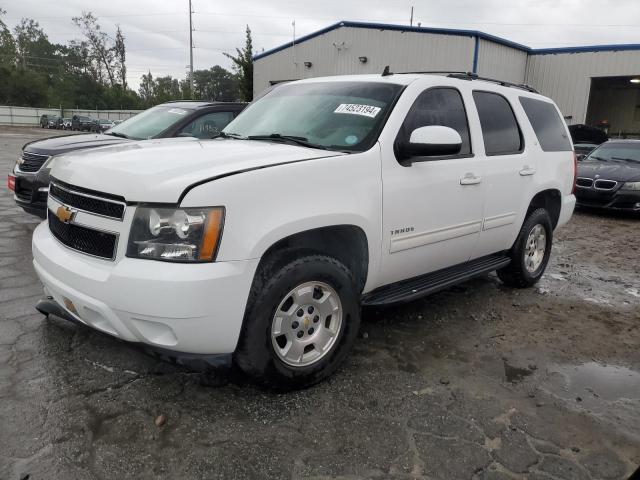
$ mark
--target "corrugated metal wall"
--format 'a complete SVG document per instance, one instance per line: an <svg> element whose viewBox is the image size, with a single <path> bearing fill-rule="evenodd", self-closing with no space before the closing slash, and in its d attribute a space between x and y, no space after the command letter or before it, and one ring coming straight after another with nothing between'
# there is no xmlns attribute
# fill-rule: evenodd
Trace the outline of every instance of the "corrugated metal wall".
<svg viewBox="0 0 640 480"><path fill-rule="evenodd" d="M471 36L463 36L343 27L306 41L295 47L295 65L293 48L288 48L254 61L254 92L259 93L270 85L270 82L324 76L351 74L380 73L386 65L390 65L392 71L449 70L468 71L472 70L475 38ZM367 64L359 61L359 56L367 56ZM311 68L306 68L303 62L312 62Z"/></svg>
<svg viewBox="0 0 640 480"><path fill-rule="evenodd" d="M640 74L640 51L604 51L600 52L564 53L557 54L529 55L526 77L526 82L556 102L565 117L571 116L567 123L572 124L585 122L591 83L591 77L595 77L636 75Z"/></svg>
<svg viewBox="0 0 640 480"><path fill-rule="evenodd" d="M524 83L528 55L527 52L486 40L480 39L477 71L478 75L516 83Z"/></svg>

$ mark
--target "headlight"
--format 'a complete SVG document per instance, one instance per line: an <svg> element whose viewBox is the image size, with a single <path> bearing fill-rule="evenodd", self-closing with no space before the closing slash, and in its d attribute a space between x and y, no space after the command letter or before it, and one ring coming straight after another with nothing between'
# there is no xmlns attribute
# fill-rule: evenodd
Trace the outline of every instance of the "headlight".
<svg viewBox="0 0 640 480"><path fill-rule="evenodd" d="M181 262L205 262L215 260L223 229L225 212L224 207L200 208L159 208L142 206L137 208L130 232L126 256L136 258Z"/></svg>
<svg viewBox="0 0 640 480"><path fill-rule="evenodd" d="M640 182L626 182L622 185L621 190L625 190L640 191Z"/></svg>

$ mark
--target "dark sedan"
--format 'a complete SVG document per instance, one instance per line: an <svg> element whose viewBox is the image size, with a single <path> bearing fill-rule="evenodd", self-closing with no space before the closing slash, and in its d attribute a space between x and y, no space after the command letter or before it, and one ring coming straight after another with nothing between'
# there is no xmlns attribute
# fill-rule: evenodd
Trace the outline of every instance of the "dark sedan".
<svg viewBox="0 0 640 480"><path fill-rule="evenodd" d="M592 151L578 166L578 172L576 184L576 192L577 204L581 206L640 212L640 140L610 140Z"/></svg>
<svg viewBox="0 0 640 480"><path fill-rule="evenodd" d="M111 128L104 134L67 135L28 143L24 146L20 157L16 163L13 174L9 176L9 184L14 191L14 198L17 204L27 212L45 218L49 181L50 162L58 156L68 152L145 139L189 136L203 139L215 136L234 118L244 109L245 104L238 103L196 102L182 101L162 104L147 110Z"/></svg>

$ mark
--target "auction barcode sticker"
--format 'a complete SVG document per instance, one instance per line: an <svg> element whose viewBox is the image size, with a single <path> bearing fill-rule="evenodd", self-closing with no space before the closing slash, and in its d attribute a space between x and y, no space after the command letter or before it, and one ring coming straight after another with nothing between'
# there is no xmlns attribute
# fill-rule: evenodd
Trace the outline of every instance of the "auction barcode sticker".
<svg viewBox="0 0 640 480"><path fill-rule="evenodd" d="M358 104L340 104L334 111L334 113L354 114L357 115L366 116L371 118L375 118L381 109L380 107Z"/></svg>

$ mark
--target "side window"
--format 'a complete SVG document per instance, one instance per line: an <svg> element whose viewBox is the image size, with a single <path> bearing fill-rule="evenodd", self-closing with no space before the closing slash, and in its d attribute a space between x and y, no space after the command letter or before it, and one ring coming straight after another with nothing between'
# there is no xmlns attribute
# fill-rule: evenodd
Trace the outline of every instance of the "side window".
<svg viewBox="0 0 640 480"><path fill-rule="evenodd" d="M498 94L489 92L478 91L474 91L473 95L480 120L484 141L486 155L504 155L521 153L523 149L523 139L516 119L512 109L506 98Z"/></svg>
<svg viewBox="0 0 640 480"><path fill-rule="evenodd" d="M462 146L458 156L471 155L470 137L467 117L462 98L458 90L446 87L438 87L426 90L420 94L412 106L399 132L397 140L403 143L408 143L411 134L416 128L427 126L446 126L455 130L460 134L462 141Z"/></svg>
<svg viewBox="0 0 640 480"><path fill-rule="evenodd" d="M234 117L234 112L212 112L199 117L182 128L178 134L182 136L191 136L202 139L208 139L217 135Z"/></svg>
<svg viewBox="0 0 640 480"><path fill-rule="evenodd" d="M554 105L551 103L527 97L519 97L519 100L533 128L537 138L543 151L553 152L554 151L572 151L572 146L569 140L564 123Z"/></svg>

